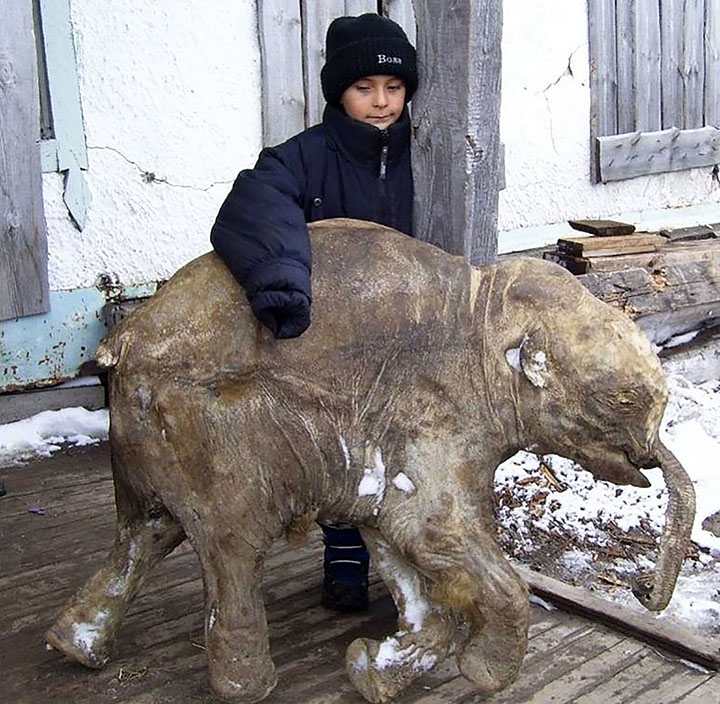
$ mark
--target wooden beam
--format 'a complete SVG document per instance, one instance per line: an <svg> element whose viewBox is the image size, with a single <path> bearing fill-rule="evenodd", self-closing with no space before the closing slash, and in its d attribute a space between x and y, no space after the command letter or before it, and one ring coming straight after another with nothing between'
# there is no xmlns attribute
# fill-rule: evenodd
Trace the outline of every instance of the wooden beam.
<svg viewBox="0 0 720 704"><path fill-rule="evenodd" d="M646 252L652 252L667 243L667 239L659 235L645 234L630 234L626 235L599 237L567 237L558 239L557 246L559 251L578 257L599 257Z"/></svg>
<svg viewBox="0 0 720 704"><path fill-rule="evenodd" d="M49 309L47 262L47 242L40 168L38 90L35 39L31 4L25 0L9 0L3 3L3 15L0 24L0 300L0 321L45 312Z"/></svg>
<svg viewBox="0 0 720 704"><path fill-rule="evenodd" d="M413 106L413 168L415 192L414 209L414 233L419 239L430 242L451 253L463 255L473 264L481 265L494 261L497 252L498 166L500 156L499 123L501 69L502 0L468 0L450 3L440 0L414 0L420 84Z"/></svg>
<svg viewBox="0 0 720 704"><path fill-rule="evenodd" d="M643 175L711 166L720 163L720 128L711 126L696 129L680 130L675 128L654 132L638 132L597 138L600 166L600 178L604 182L621 180Z"/></svg>
<svg viewBox="0 0 720 704"><path fill-rule="evenodd" d="M674 336L691 331L720 325L720 244L697 241L669 245L651 255L649 261L642 260L649 255L607 258L610 264L612 260L625 261L626 268L610 271L591 271L577 278L599 299L626 312L654 343L660 344ZM627 268L633 259L637 260L635 268ZM601 265L602 260L586 260L595 264Z"/></svg>
<svg viewBox="0 0 720 704"><path fill-rule="evenodd" d="M680 626L666 623L657 619L647 612L639 612L593 595L585 589L574 587L516 564L512 566L528 584L532 592L563 610L583 615L594 621L604 623L617 630L660 647L690 661L712 670L720 670L720 639L702 637Z"/></svg>

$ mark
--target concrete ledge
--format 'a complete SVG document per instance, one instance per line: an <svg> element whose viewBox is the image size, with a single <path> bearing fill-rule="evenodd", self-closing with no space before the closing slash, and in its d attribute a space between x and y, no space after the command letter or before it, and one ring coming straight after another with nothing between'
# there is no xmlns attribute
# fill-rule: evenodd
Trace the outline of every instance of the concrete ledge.
<svg viewBox="0 0 720 704"><path fill-rule="evenodd" d="M0 424L5 424L26 418L46 410L58 410L64 408L81 406L91 410L96 410L105 407L105 391L103 385L99 381L91 385L72 386L68 387L62 386L0 395Z"/></svg>

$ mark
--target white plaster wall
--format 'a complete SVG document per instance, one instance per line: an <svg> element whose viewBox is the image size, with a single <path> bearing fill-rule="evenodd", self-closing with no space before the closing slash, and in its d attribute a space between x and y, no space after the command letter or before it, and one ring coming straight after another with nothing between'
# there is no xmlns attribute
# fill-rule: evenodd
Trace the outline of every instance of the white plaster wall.
<svg viewBox="0 0 720 704"><path fill-rule="evenodd" d="M62 178L58 173L43 176L49 243L49 270L51 290L93 286L99 273L108 272L127 284L167 278L182 264L209 249L209 232L218 209L238 171L253 164L261 147L260 65L255 0L112 0L71 0L71 11L90 168L85 174L92 198L85 229L80 233L70 221L62 199Z"/></svg>
<svg viewBox="0 0 720 704"><path fill-rule="evenodd" d="M72 225L62 200L62 178L58 173L43 176L49 236L49 269L51 290L92 286L100 273L110 273L126 284L166 278L185 262L209 249L209 231L219 207L239 169L252 166L261 146L261 106L260 67L255 0L112 0L70 0L90 167L86 175L92 198L85 229L81 233ZM504 0L502 138L506 146L506 188L500 195L501 252L553 242L568 218L621 217L641 225L651 214L653 227L663 225L665 215L683 225L683 214L698 221L720 222L720 187L707 168L594 186L589 179L589 92L586 0Z"/></svg>
<svg viewBox="0 0 720 704"><path fill-rule="evenodd" d="M507 231L504 250L511 249L512 238L528 247L543 244L540 229L537 237L523 238L522 229L563 222L571 218L625 217L640 225L652 215L655 226L664 220L659 212L667 209L668 219L679 222L677 209L695 206L686 211L690 219L720 222L720 184L714 179L710 168L663 174L607 184L591 184L590 179L589 113L590 103L586 0L504 0L504 15L501 136L506 146L506 188L500 195L499 229Z"/></svg>

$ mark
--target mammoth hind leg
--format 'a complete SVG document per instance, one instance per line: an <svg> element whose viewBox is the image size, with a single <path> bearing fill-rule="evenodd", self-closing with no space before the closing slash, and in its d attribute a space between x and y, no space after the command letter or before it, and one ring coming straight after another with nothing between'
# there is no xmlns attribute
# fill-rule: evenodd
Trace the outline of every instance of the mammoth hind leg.
<svg viewBox="0 0 720 704"><path fill-rule="evenodd" d="M398 609L398 631L381 642L361 637L352 642L346 653L346 666L349 677L358 690L368 701L376 703L389 701L425 672L431 669L447 656L451 640L451 625L446 613L431 604L425 578L393 547L388 544L375 529L363 528L362 532L372 556L376 568L390 591Z"/></svg>
<svg viewBox="0 0 720 704"><path fill-rule="evenodd" d="M152 568L186 538L182 527L160 504L152 505L134 494L115 473L117 516L116 539L103 565L69 601L62 609L55 622L45 633L45 639L49 644L87 667L102 668L110 658L116 636L128 607Z"/></svg>
<svg viewBox="0 0 720 704"><path fill-rule="evenodd" d="M265 609L261 588L264 557L268 545L254 547L234 532L221 535L222 529L204 534L191 534L190 538L200 559L205 587L205 631L209 684L214 693L225 702L257 702L265 698L277 684L276 671L271 658ZM227 530L232 531L234 526L230 522Z"/></svg>

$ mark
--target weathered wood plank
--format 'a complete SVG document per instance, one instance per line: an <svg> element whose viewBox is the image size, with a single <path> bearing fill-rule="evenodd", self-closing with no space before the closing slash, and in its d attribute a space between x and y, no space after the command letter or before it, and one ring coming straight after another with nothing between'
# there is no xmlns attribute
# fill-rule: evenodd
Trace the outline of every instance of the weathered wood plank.
<svg viewBox="0 0 720 704"><path fill-rule="evenodd" d="M574 704L597 704L602 701L612 704L627 700L631 701L634 696L640 691L651 685L667 671L667 663L659 658L654 657L648 652L638 659L631 662L610 679L600 683L596 683L592 691L578 697Z"/></svg>
<svg viewBox="0 0 720 704"><path fill-rule="evenodd" d="M678 700L684 704L709 704L712 702L720 702L720 675L714 675L714 676L690 691Z"/></svg>
<svg viewBox="0 0 720 704"><path fill-rule="evenodd" d="M673 704L681 700L684 695L711 680L711 675L686 668L676 668L669 672L667 676L660 679L650 687L633 697L632 704L657 704L661 702L668 704ZM710 704L713 700L705 700Z"/></svg>
<svg viewBox="0 0 720 704"><path fill-rule="evenodd" d="M705 29L705 46L706 50L705 59L705 124L720 128L720 0L706 0Z"/></svg>
<svg viewBox="0 0 720 704"><path fill-rule="evenodd" d="M305 102L303 80L302 34L299 2L289 3L285 0L260 0L258 4L258 17L260 41L262 78L263 144L267 146L279 144L305 128Z"/></svg>
<svg viewBox="0 0 720 704"><path fill-rule="evenodd" d="M643 132L653 132L661 129L661 48L659 6L658 0L635 0L634 24L635 28L635 119L634 129Z"/></svg>
<svg viewBox="0 0 720 704"><path fill-rule="evenodd" d="M631 2L618 2L616 6L617 97L617 133L631 132L635 130L635 103L636 99L635 76L635 3Z"/></svg>
<svg viewBox="0 0 720 704"><path fill-rule="evenodd" d="M328 26L333 19L345 14L345 0L326 0L319 2L312 0L302 0L302 35L304 59L305 102L305 121L308 126L320 122L325 104L320 83L320 73L325 61L325 37Z"/></svg>
<svg viewBox="0 0 720 704"><path fill-rule="evenodd" d="M705 17L705 0L685 0L684 10L682 78L684 86L683 97L683 128L688 129L704 127L705 48L704 43Z"/></svg>
<svg viewBox="0 0 720 704"><path fill-rule="evenodd" d="M414 5L418 28L418 60L420 68L420 85L413 107L413 169L415 189L414 210L414 235L420 239L431 242L449 252L464 255L473 265L494 261L497 251L497 237L500 87L502 16L502 0L485 0L481 10L472 3L450 4L436 0L415 0Z"/></svg>
<svg viewBox="0 0 720 704"><path fill-rule="evenodd" d="M686 130L671 129L654 132L636 133L598 138L600 169L600 177L603 182L616 181L643 175L710 166L720 163L720 128L708 126L703 128Z"/></svg>
<svg viewBox="0 0 720 704"><path fill-rule="evenodd" d="M590 258L579 257L561 251L543 252L543 258L560 264L575 274L620 272L641 267L651 272L661 271L665 266L686 266L701 261L715 261L720 267L720 244L715 240L688 240L671 241L654 251L638 254L629 254L625 253L615 256L602 256Z"/></svg>
<svg viewBox="0 0 720 704"><path fill-rule="evenodd" d="M688 129L705 126L704 112L705 92L705 0L685 0L685 5L683 35L683 53L682 74L684 87L683 98L683 128Z"/></svg>
<svg viewBox="0 0 720 704"><path fill-rule="evenodd" d="M345 0L344 14L347 15L355 16L367 13L376 13L378 4L376 0Z"/></svg>
<svg viewBox="0 0 720 704"><path fill-rule="evenodd" d="M399 24L404 30L410 42L415 46L417 39L417 30L413 5L412 0L383 0L383 14Z"/></svg>
<svg viewBox="0 0 720 704"><path fill-rule="evenodd" d="M599 237L567 237L558 239L557 244L559 250L579 257L596 257L627 253L651 252L665 245L667 241L663 236L636 233L627 235Z"/></svg>
<svg viewBox="0 0 720 704"><path fill-rule="evenodd" d="M720 640L701 637L678 626L661 621L645 613L637 612L597 597L582 588L574 587L523 567L516 569L529 585L534 593L566 610L581 614L598 622L610 625L618 631L644 640L699 664L716 670L720 668Z"/></svg>
<svg viewBox="0 0 720 704"><path fill-rule="evenodd" d="M614 0L588 0L589 24L591 98L594 104L591 108L591 132L594 137L618 134L617 113L618 100L617 71L616 5Z"/></svg>
<svg viewBox="0 0 720 704"><path fill-rule="evenodd" d="M41 181L40 156L36 145L39 138L38 91L35 41L31 3L24 0L9 0L3 4L3 16L0 25L0 165L0 298L0 321L45 312L49 309L47 262L47 246Z"/></svg>
<svg viewBox="0 0 720 704"><path fill-rule="evenodd" d="M570 220L568 223L573 229L589 233L601 237L618 236L631 234L636 230L634 225L617 221L604 219L602 220Z"/></svg>
<svg viewBox="0 0 720 704"><path fill-rule="evenodd" d="M674 127L682 129L684 125L683 110L682 45L683 33L683 13L685 0L660 0L662 54L661 61L662 87L662 129L668 129ZM623 131L630 132L635 128Z"/></svg>
<svg viewBox="0 0 720 704"><path fill-rule="evenodd" d="M576 702L580 696L594 692L597 684L611 678L627 667L639 661L648 650L646 645L633 641L625 640L619 642L593 657L581 663L565 675L549 682L533 693L533 698L538 701L557 702Z"/></svg>

